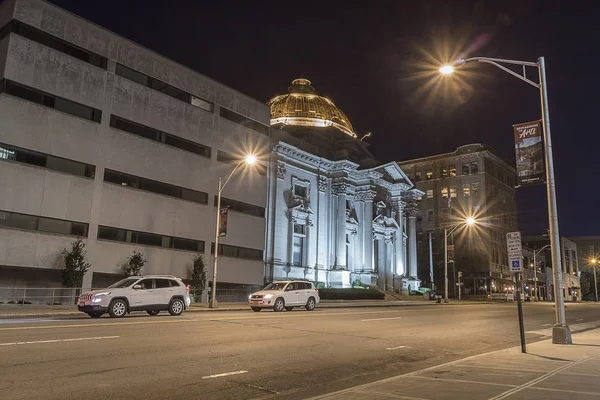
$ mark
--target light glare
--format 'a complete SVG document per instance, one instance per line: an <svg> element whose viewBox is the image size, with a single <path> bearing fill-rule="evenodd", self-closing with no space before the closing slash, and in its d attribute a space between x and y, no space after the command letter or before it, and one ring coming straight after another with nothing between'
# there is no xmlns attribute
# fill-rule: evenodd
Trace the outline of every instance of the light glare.
<svg viewBox="0 0 600 400"><path fill-rule="evenodd" d="M445 75L449 75L453 73L454 71L454 67L450 65L444 65L439 69L440 73L444 74Z"/></svg>
<svg viewBox="0 0 600 400"><path fill-rule="evenodd" d="M257 157L252 154L250 154L246 156L245 161L248 165L252 165L256 163L257 159L255 158Z"/></svg>
<svg viewBox="0 0 600 400"><path fill-rule="evenodd" d="M474 218L472 217L470 217L465 220L467 221L465 221L467 225L471 226L475 224L476 222Z"/></svg>

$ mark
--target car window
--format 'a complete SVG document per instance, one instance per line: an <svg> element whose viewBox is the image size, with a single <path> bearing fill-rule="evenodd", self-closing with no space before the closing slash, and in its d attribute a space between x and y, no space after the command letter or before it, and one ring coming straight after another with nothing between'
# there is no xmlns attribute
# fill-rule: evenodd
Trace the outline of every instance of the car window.
<svg viewBox="0 0 600 400"><path fill-rule="evenodd" d="M153 289L153 279L144 279L137 283L141 286L141 289L145 290L149 289Z"/></svg>
<svg viewBox="0 0 600 400"><path fill-rule="evenodd" d="M138 280L138 278L126 278L124 279L119 281L114 284L109 286L109 288L125 288L130 286Z"/></svg>
<svg viewBox="0 0 600 400"><path fill-rule="evenodd" d="M278 290L283 290L286 284L286 282L273 282L266 286L263 290L275 290L280 291Z"/></svg>
<svg viewBox="0 0 600 400"><path fill-rule="evenodd" d="M296 290L296 288L295 283L291 283L286 287L286 291L289 291Z"/></svg>
<svg viewBox="0 0 600 400"><path fill-rule="evenodd" d="M170 286L173 287L181 287L181 285L178 281L174 280L169 280Z"/></svg>
<svg viewBox="0 0 600 400"><path fill-rule="evenodd" d="M169 280L167 279L155 279L155 282L156 288L168 288L170 287Z"/></svg>

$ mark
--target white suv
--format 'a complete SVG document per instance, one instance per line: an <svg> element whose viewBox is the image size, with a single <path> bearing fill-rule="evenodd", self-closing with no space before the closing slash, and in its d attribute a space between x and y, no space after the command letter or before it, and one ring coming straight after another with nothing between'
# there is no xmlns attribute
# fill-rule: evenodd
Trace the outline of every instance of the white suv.
<svg viewBox="0 0 600 400"><path fill-rule="evenodd" d="M190 305L189 288L180 279L170 275L149 275L144 277L138 276L128 277L104 289L88 291L80 295L77 305L79 311L87 313L91 318L97 318L108 312L111 317L121 317L132 311L145 311L152 316L156 315L161 311L168 311L171 315L178 316Z"/></svg>
<svg viewBox="0 0 600 400"><path fill-rule="evenodd" d="M311 282L303 281L277 281L268 285L262 290L254 293L249 296L249 305L253 311L258 312L265 308L273 308L273 310L279 312L285 310L290 311L295 307L303 307L309 311L313 311L320 300L317 290Z"/></svg>

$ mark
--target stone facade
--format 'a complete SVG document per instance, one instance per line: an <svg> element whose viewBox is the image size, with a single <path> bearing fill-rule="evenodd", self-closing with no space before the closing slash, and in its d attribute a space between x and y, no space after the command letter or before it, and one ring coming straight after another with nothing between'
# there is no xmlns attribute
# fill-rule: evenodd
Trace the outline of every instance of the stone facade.
<svg viewBox="0 0 600 400"><path fill-rule="evenodd" d="M359 169L359 164L346 160L333 161L307 152L283 141L274 145L272 157L278 173L270 182L267 240L266 277L268 281L291 278L306 279L320 283L327 287L350 287L357 281L364 285L375 285L384 290L416 290L420 286L416 276L416 245L409 245L416 236L416 225L410 222L415 218L412 212L406 213L405 205L423 193L413 189L413 185L396 163L390 163L367 169Z"/></svg>

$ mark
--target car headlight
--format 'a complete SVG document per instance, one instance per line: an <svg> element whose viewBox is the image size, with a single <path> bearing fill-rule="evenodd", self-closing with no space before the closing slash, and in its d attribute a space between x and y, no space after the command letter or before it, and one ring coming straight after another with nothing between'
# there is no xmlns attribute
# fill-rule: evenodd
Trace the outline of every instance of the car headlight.
<svg viewBox="0 0 600 400"><path fill-rule="evenodd" d="M109 295L112 293L110 292L103 292L95 294L94 293L94 297L98 296L102 296Z"/></svg>
<svg viewBox="0 0 600 400"><path fill-rule="evenodd" d="M250 295L249 295L248 299L251 299L252 298L252 294Z"/></svg>
<svg viewBox="0 0 600 400"><path fill-rule="evenodd" d="M98 303L102 301L102 299L100 298L93 298L92 301L94 303Z"/></svg>
<svg viewBox="0 0 600 400"><path fill-rule="evenodd" d="M273 297L273 294L268 294L264 295L265 300L266 299L269 299Z"/></svg>

